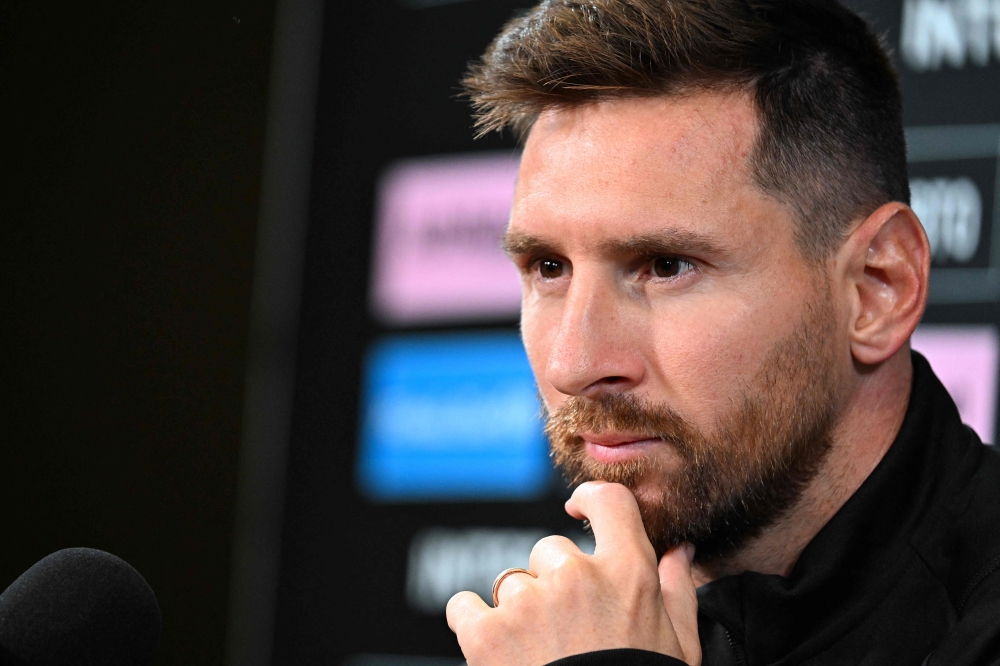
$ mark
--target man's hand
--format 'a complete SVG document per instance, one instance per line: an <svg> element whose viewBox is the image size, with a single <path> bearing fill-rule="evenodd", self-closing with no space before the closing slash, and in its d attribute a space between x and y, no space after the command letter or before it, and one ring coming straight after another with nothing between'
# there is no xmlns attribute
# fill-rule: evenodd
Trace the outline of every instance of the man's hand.
<svg viewBox="0 0 1000 666"><path fill-rule="evenodd" d="M690 566L694 548L686 544L667 553L657 566L654 551L645 534L636 502L631 492L622 485L591 481L578 487L565 507L573 517L589 519L597 543L593 557L585 554L568 538L553 536L540 540L531 552L529 568L535 579L525 574L512 574L499 586L499 607L490 609L474 592L457 593L447 605L447 617L470 666L541 666L564 657L597 650L630 647L663 653L680 659L693 666L700 666L701 652L697 629L697 599Z"/></svg>

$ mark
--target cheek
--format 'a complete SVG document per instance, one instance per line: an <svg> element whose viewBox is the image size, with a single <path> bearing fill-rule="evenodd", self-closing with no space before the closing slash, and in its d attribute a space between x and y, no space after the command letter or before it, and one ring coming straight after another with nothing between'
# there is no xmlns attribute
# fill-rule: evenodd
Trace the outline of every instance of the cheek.
<svg viewBox="0 0 1000 666"><path fill-rule="evenodd" d="M770 309L751 306L745 303L733 302L716 307L695 309L686 313L672 312L668 321L661 321L651 361L656 368L657 381L666 393L666 401L700 427L709 427L721 412L729 412L740 395L742 387L758 372L764 359L778 341L784 337L789 320L780 308Z"/></svg>
<svg viewBox="0 0 1000 666"><path fill-rule="evenodd" d="M553 344L558 331L559 321L559 313L550 305L546 305L536 300L526 298L522 306L521 323L522 340L540 392L547 408L554 409L567 397L555 390L546 379L546 369Z"/></svg>

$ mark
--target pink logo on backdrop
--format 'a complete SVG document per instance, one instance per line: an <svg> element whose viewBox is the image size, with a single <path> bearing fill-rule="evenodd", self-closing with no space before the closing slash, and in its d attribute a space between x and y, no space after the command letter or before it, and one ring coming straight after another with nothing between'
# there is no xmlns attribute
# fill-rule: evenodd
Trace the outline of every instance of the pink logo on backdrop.
<svg viewBox="0 0 1000 666"><path fill-rule="evenodd" d="M975 430L984 442L994 443L998 361L1000 361L1000 346L996 330L990 326L948 326L928 325L918 327L912 338L912 348L924 355L955 401L964 422Z"/></svg>
<svg viewBox="0 0 1000 666"><path fill-rule="evenodd" d="M500 247L500 240L509 219L519 157L510 151L400 161L386 170L379 184L372 284L372 306L375 314L388 323L396 324L517 317L520 307L521 291L518 273Z"/></svg>

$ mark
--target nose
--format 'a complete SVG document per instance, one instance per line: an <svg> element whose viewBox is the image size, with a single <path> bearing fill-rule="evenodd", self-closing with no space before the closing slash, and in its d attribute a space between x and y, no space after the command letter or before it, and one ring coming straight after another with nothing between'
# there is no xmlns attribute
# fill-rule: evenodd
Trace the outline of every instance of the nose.
<svg viewBox="0 0 1000 666"><path fill-rule="evenodd" d="M545 371L545 379L558 391L567 395L596 398L605 393L629 391L639 385L644 378L645 367L638 338L640 327L630 303L630 296L610 278L595 271L575 270L565 299L558 330L551 348Z"/></svg>

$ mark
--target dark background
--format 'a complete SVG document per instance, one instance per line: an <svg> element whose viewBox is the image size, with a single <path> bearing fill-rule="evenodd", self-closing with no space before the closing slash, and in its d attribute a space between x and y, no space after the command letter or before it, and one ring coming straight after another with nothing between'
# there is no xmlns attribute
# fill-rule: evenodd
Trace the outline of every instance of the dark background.
<svg viewBox="0 0 1000 666"><path fill-rule="evenodd" d="M111 2L0 2L0 97L2 101L0 287L2 295L0 436L0 590L44 555L64 547L85 546L111 551L137 567L155 590L163 612L163 635L156 664L221 664L222 656L254 244L265 121L265 107L274 4L271 0Z"/></svg>
<svg viewBox="0 0 1000 666"><path fill-rule="evenodd" d="M556 532L573 525L554 496L544 502L514 503L371 505L360 497L353 478L361 362L370 343L386 330L369 315L367 298L376 182L380 171L395 158L514 147L511 138L494 135L475 141L468 104L457 98L465 63L478 57L515 10L535 4L529 0L482 0L417 9L387 0L373 0L327 10L320 75L310 227L307 241L296 388L274 650L274 664L334 664L355 653L461 656L457 645L442 616L415 613L404 601L407 549L414 534L425 525L550 527ZM516 328L516 321L492 323L487 328ZM476 328L449 324L448 330Z"/></svg>

